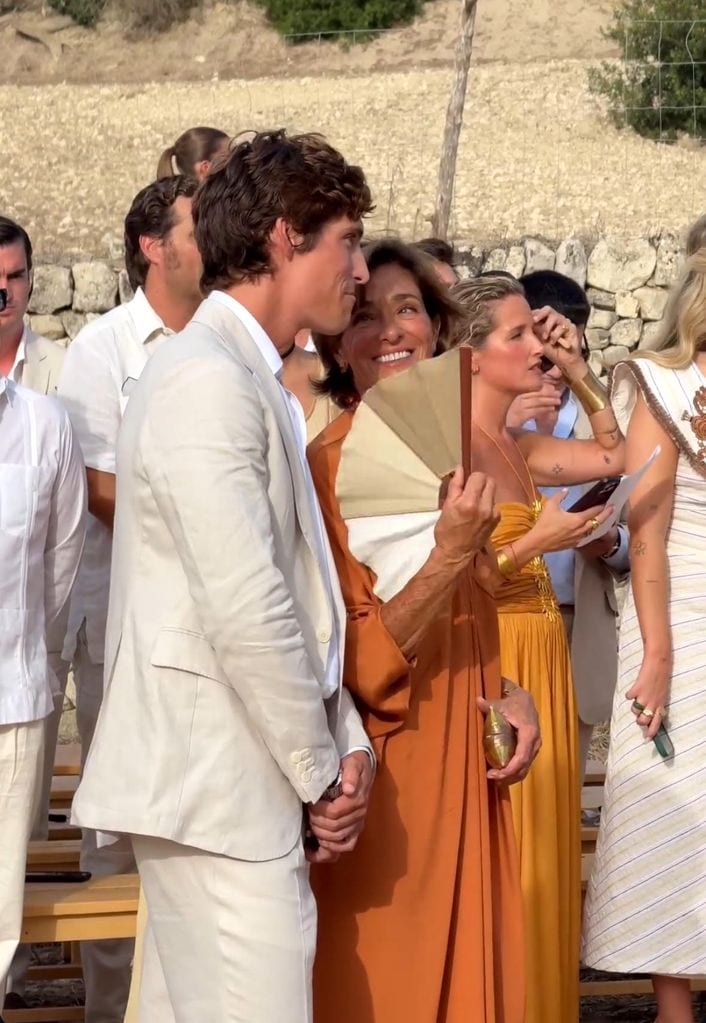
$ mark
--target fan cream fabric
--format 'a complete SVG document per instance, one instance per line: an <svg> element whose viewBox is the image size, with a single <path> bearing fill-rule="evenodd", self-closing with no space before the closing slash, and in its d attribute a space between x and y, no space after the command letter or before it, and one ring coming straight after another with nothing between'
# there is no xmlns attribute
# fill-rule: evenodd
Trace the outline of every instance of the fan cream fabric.
<svg viewBox="0 0 706 1023"><path fill-rule="evenodd" d="M384 603L400 592L426 562L435 544L434 529L441 513L437 511L399 515L371 516L347 520L349 549L355 558L370 569L375 575L374 592Z"/></svg>
<svg viewBox="0 0 706 1023"><path fill-rule="evenodd" d="M438 507L440 481L461 463L460 357L457 349L436 358L423 361L405 372L382 381L366 392L354 416L350 432L343 445L336 483L336 494L344 519L437 511Z"/></svg>

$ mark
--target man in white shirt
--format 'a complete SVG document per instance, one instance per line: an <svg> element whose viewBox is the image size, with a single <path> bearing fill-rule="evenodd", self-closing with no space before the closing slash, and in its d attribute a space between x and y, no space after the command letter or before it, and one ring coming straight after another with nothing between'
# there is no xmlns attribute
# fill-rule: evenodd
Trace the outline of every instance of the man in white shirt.
<svg viewBox="0 0 706 1023"><path fill-rule="evenodd" d="M32 286L32 246L28 233L18 224L5 216L0 216L0 287L7 292L7 302L4 309L0 311L0 374L39 393L55 394L65 350L62 346L34 332L25 322Z"/></svg>
<svg viewBox="0 0 706 1023"><path fill-rule="evenodd" d="M85 532L86 492L84 468L66 413L55 399L38 395L0 375L0 996L4 993L8 972L20 937L27 847L42 783L45 725L53 710L56 680L48 662L45 637L62 613L76 575Z"/></svg>
<svg viewBox="0 0 706 1023"><path fill-rule="evenodd" d="M0 312L0 374L40 394L55 394L65 351L64 347L36 333L25 323L32 287L33 250L30 238L23 227L8 217L0 216L0 288L5 291L6 301ZM62 615L53 625L51 635L47 636L47 653L51 670L58 680L54 711L44 722L44 765L41 792L37 805L36 819L30 836L32 840L45 840L48 836L48 818L51 784L59 724L63 707L66 675L61 656L66 627L67 604ZM8 985L16 995L21 996L30 959L29 950L23 946L18 952ZM19 1007L25 1003L15 997L14 1005Z"/></svg>
<svg viewBox="0 0 706 1023"><path fill-rule="evenodd" d="M372 751L349 693L341 686L345 610L305 455L305 425L301 406L281 383L282 359L298 330L307 326L324 334L338 334L350 320L357 285L368 278L360 246L362 218L372 207L364 175L316 135L290 138L282 131L257 134L239 144L199 187L194 213L207 297L186 329L151 358L128 405L118 445L119 482L106 654L106 690L96 732L73 808L80 824L131 836L148 910L139 1011L139 1023L311 1023L316 910L308 878L307 857L325 861L353 848L363 823L373 771ZM305 852L305 820L318 847Z"/></svg>
<svg viewBox="0 0 706 1023"><path fill-rule="evenodd" d="M116 451L118 432L129 397L151 355L165 339L185 326L200 302L201 259L194 239L191 206L196 184L190 179L179 176L154 182L137 194L125 220L126 266L135 297L86 325L69 347L59 385L59 395L68 412L87 466L89 521L84 554L71 602L64 660L72 661L76 688L78 729L85 763L102 698L106 616L108 603L115 494ZM129 986L133 942L129 940L85 942L82 949L87 1023L122 1023ZM132 872L136 868L128 841L98 847L94 831L83 830L81 867L96 875Z"/></svg>

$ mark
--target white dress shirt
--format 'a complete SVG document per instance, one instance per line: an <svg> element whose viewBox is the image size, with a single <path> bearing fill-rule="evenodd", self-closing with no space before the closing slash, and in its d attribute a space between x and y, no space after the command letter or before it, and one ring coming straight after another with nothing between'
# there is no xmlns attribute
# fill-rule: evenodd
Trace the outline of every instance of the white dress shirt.
<svg viewBox="0 0 706 1023"><path fill-rule="evenodd" d="M45 636L66 603L75 579L84 539L86 515L86 489L84 468L67 414L55 399L39 395L0 375L0 725L29 723L51 714L56 683L48 664Z"/></svg>
<svg viewBox="0 0 706 1023"><path fill-rule="evenodd" d="M167 328L149 303L142 289L138 288L132 300L113 309L84 327L69 347L59 382L58 393L67 410L87 467L115 475L115 459L118 433L128 398L148 360L158 344L174 332ZM103 663L112 549L112 533L106 526L90 514L85 549L71 602L66 640L63 652L64 660L70 660L74 654L76 634L85 620L89 658L95 664Z"/></svg>

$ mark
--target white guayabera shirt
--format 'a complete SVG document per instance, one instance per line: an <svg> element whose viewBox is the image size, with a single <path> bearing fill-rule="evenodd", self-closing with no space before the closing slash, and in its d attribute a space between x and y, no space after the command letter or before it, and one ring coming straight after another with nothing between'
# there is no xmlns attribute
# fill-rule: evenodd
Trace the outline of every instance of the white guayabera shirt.
<svg viewBox="0 0 706 1023"><path fill-rule="evenodd" d="M45 636L68 600L77 572L85 534L86 510L85 469L66 413L56 399L37 394L0 375L0 726L38 721L52 712L56 682L48 665Z"/></svg>

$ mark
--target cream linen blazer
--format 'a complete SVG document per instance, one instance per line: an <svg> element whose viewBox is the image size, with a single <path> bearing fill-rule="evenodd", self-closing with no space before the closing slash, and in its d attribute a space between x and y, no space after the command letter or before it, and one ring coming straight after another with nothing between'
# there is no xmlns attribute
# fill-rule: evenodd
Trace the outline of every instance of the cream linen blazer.
<svg viewBox="0 0 706 1023"><path fill-rule="evenodd" d="M72 814L75 823L104 831L154 836L251 862L281 857L292 850L302 834L302 803L316 801L337 776L340 756L356 745L371 748L349 693L342 688L325 702L322 687L331 636L339 636L342 665L345 611L332 562L333 608L314 553L315 529L305 477L283 392L248 332L232 310L207 299L184 331L161 346L151 358L129 400L118 441L116 513L106 647L104 700Z"/></svg>
<svg viewBox="0 0 706 1023"><path fill-rule="evenodd" d="M615 573L599 559L585 558L577 549L575 563L574 588L574 618L571 645L572 668L579 717L585 724L597 724L610 719L617 674L619 616L628 576ZM574 434L579 439L588 439L593 436L588 418L580 408Z"/></svg>

